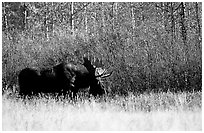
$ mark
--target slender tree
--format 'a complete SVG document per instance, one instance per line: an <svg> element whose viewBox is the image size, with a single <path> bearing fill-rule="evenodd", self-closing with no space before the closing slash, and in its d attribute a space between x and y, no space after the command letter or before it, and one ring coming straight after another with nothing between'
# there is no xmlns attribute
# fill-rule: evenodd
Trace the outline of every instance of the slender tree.
<svg viewBox="0 0 204 133"><path fill-rule="evenodd" d="M200 22L199 13L198 2L195 2L196 18L197 22L197 26L196 30L198 35L197 36L198 40L197 38L198 41L197 46L199 50L200 48L200 53L202 53L201 44L201 40L202 36L201 31L201 26Z"/></svg>
<svg viewBox="0 0 204 133"><path fill-rule="evenodd" d="M73 17L74 11L74 2L71 2L70 7L71 14L70 17L70 28L73 32L74 28L74 21Z"/></svg>
<svg viewBox="0 0 204 133"><path fill-rule="evenodd" d="M129 9L131 9L132 23L132 29L134 32L135 28L135 12L134 14L135 10L134 3L131 2L130 6L131 4L131 8ZM131 33L134 34L134 33L135 32ZM132 37L133 37L133 36L132 35Z"/></svg>
<svg viewBox="0 0 204 133"><path fill-rule="evenodd" d="M187 43L187 33L185 23L185 9L184 4L185 3L181 2L180 15L181 19L180 20L180 24L181 28L182 38L184 45L186 48L186 53L187 51L187 46L188 48Z"/></svg>

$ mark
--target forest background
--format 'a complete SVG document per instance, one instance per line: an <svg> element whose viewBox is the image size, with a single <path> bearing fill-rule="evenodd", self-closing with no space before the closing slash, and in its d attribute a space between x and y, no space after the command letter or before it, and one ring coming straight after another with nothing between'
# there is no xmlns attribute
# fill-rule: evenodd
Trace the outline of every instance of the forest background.
<svg viewBox="0 0 204 133"><path fill-rule="evenodd" d="M17 75L24 67L34 67L41 68L55 65L60 62L65 61L77 63L81 63L83 54L88 54L103 61L103 67L114 72L110 78L104 80L103 83L110 94L114 94L125 95L131 93L179 91L194 91L201 90L202 86L202 51L201 47L202 39L202 7L201 2L133 2L61 2L2 2L2 61L3 91L11 86L17 84Z"/></svg>

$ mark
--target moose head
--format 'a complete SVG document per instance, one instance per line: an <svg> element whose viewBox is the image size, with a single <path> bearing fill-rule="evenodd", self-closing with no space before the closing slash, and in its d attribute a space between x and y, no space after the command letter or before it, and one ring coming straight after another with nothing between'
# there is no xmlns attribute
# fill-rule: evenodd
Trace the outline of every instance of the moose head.
<svg viewBox="0 0 204 133"><path fill-rule="evenodd" d="M89 89L90 94L94 96L106 94L106 91L101 81L101 79L109 76L113 73L112 72L108 74L106 72L108 71L104 69L103 71L97 72L97 68L98 68L104 65L102 65L102 61L99 61L98 58L92 63L95 65L92 65L91 60L90 60L86 57L83 58L84 61L83 65L85 66L88 71L88 78L90 82L89 83L90 91ZM96 74L98 73L98 75Z"/></svg>

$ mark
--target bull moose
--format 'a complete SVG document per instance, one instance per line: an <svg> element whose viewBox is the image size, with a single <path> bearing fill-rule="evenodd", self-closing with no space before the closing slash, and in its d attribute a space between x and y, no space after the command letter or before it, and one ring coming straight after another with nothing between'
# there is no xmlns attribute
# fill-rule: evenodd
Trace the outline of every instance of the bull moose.
<svg viewBox="0 0 204 133"><path fill-rule="evenodd" d="M94 96L101 95L105 94L106 93L105 89L101 83L99 78L104 78L110 76L112 73L105 74L106 71L104 71L100 74L96 76L96 68L87 57L83 57L84 62L81 64L76 65L64 62L57 65L51 68L47 68L39 71L39 70L31 68L26 68L24 69L20 72L18 77L19 81L19 87L20 89L19 94L22 96L28 96L35 95L41 93L48 93L61 95L72 94L72 97L75 97L79 90L79 89L84 88L89 88L89 93Z"/></svg>

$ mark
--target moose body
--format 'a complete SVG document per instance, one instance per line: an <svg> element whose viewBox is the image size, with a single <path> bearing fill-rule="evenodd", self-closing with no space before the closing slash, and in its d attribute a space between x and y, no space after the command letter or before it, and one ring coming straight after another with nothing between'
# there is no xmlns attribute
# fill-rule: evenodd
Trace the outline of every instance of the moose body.
<svg viewBox="0 0 204 133"><path fill-rule="evenodd" d="M21 71L18 78L19 78L20 95L25 96L35 95L41 93L49 93L53 94L64 95L72 93L74 97L75 97L80 88L88 88L89 86L89 91L93 96L102 95L106 93L105 89L104 88L100 82L98 78L104 75L103 74L96 77L95 73L96 69L87 58L84 58L84 62L85 63L76 65L72 64L61 63L51 68L44 69L39 71L40 70L30 68L26 68ZM107 74L104 76L107 77ZM109 73L108 76L110 75Z"/></svg>

